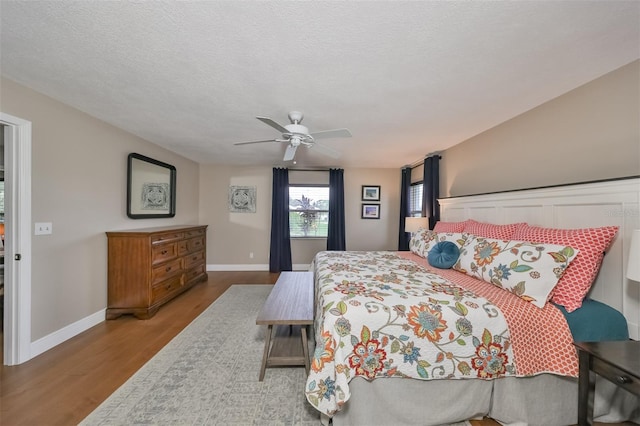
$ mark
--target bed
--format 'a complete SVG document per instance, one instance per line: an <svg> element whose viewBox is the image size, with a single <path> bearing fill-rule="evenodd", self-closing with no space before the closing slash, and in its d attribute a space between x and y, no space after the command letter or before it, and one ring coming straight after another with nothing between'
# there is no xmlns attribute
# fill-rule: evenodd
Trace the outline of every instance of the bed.
<svg viewBox="0 0 640 426"><path fill-rule="evenodd" d="M574 424L577 418L577 357L572 341L638 338L640 292L624 280L628 237L632 229L640 227L638 212L638 178L442 200L442 228L413 235L411 252L321 252L314 261L316 288L315 350L305 392L310 403L335 424L446 424L489 415L504 424ZM602 422L640 421L639 399L602 380L596 385L595 419ZM598 244L582 244L559 230L580 230L599 229L607 255L592 267L586 264L589 252L598 255ZM460 253L453 267L434 267L428 256L437 243L456 243ZM565 280L574 265L580 265L580 280L590 283L575 294L563 294ZM498 263L481 265L477 255L492 246L491 258L501 256ZM540 241L553 229L551 240ZM551 265L542 265L542 259L551 259ZM495 249L500 240L506 244ZM579 307L571 303L579 298ZM507 280L509 274L519 279Z"/></svg>

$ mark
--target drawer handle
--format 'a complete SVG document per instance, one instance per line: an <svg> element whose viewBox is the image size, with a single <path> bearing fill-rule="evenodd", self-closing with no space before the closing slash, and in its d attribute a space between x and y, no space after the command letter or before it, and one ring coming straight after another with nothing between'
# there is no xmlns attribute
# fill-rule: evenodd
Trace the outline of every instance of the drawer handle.
<svg viewBox="0 0 640 426"><path fill-rule="evenodd" d="M167 268L166 266L166 272L167 272L171 271L172 267L168 266Z"/></svg>
<svg viewBox="0 0 640 426"><path fill-rule="evenodd" d="M628 384L632 382L632 380L630 377L626 376L619 376L617 377L616 378L616 382L619 384Z"/></svg>
<svg viewBox="0 0 640 426"><path fill-rule="evenodd" d="M198 256L194 256L193 255L192 260L197 260L198 258Z"/></svg>
<svg viewBox="0 0 640 426"><path fill-rule="evenodd" d="M164 250L160 253L163 255L167 254L169 252L166 250Z"/></svg>

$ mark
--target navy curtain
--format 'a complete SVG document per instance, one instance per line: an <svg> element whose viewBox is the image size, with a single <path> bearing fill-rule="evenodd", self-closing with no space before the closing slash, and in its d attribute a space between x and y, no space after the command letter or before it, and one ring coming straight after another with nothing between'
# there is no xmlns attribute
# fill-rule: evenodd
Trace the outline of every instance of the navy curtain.
<svg viewBox="0 0 640 426"><path fill-rule="evenodd" d="M434 155L425 159L424 163L423 180L423 216L429 218L429 229L433 229L436 222L440 220L440 207L438 202L439 194L439 159L442 158L438 155Z"/></svg>
<svg viewBox="0 0 640 426"><path fill-rule="evenodd" d="M284 168L273 168L272 214L271 227L270 258L270 272L292 271L292 263L289 224L289 186L288 169Z"/></svg>
<svg viewBox="0 0 640 426"><path fill-rule="evenodd" d="M401 180L400 209L399 232L399 236L398 251L408 251L410 238L409 234L405 232L405 222L410 213L410 199L411 175L412 167L406 167L400 170L402 178Z"/></svg>
<svg viewBox="0 0 640 426"><path fill-rule="evenodd" d="M345 215L344 192L344 169L330 169L329 188L330 192L329 205L328 235L327 242L327 250L343 251L346 250L345 235Z"/></svg>

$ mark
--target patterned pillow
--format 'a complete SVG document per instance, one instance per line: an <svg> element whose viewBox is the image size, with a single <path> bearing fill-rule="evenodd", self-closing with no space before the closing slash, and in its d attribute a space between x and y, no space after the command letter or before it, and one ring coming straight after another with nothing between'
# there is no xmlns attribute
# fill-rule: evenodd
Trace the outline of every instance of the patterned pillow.
<svg viewBox="0 0 640 426"><path fill-rule="evenodd" d="M465 225L466 221L458 222L447 222L437 221L434 227L434 231L439 233L444 232L463 232Z"/></svg>
<svg viewBox="0 0 640 426"><path fill-rule="evenodd" d="M514 240L507 241L477 236L471 236L463 247L458 261L453 268L474 277L493 284L510 292L542 309L556 284L577 254L577 250L568 246L553 244L540 244Z"/></svg>
<svg viewBox="0 0 640 426"><path fill-rule="evenodd" d="M469 235L461 233L438 233L425 229L421 229L412 236L410 243L410 251L424 258L427 258L429 252L438 242L447 241L454 242L461 249Z"/></svg>
<svg viewBox="0 0 640 426"><path fill-rule="evenodd" d="M413 234L410 240L409 245L410 251L414 253L419 256L426 258L429 250L431 246L435 245L436 241L437 235L434 231L429 230L425 228L420 228L417 232Z"/></svg>
<svg viewBox="0 0 640 426"><path fill-rule="evenodd" d="M460 250L465 244L468 238L473 236L467 233L457 232L442 232L437 234L437 242L442 242L447 241L455 243Z"/></svg>
<svg viewBox="0 0 640 426"><path fill-rule="evenodd" d="M515 223L502 225L498 225L489 223L480 222L470 219L465 222L464 232L487 238L492 238L504 240L510 240L515 232L520 228L527 225L526 223Z"/></svg>
<svg viewBox="0 0 640 426"><path fill-rule="evenodd" d="M512 239L532 241L546 243L569 245L580 251L578 255L567 270L565 275L561 278L553 292L551 299L554 303L564 306L569 313L580 307L598 273L605 251L614 239L619 227L611 226L596 228L570 229L560 229L526 226L516 231Z"/></svg>

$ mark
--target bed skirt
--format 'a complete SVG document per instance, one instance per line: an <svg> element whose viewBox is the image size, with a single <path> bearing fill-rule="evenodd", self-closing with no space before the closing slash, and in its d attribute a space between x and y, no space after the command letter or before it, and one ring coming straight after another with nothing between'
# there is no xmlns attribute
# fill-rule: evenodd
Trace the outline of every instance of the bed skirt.
<svg viewBox="0 0 640 426"><path fill-rule="evenodd" d="M443 425L488 416L503 424L534 425L568 425L577 423L578 388L576 379L547 374L525 378L504 378L493 381L469 380L440 380L424 381L395 378L380 379L369 382L361 378L356 378L350 382L351 398L333 418L333 426L354 425ZM605 422L640 421L640 398L597 376L594 415L596 421Z"/></svg>

